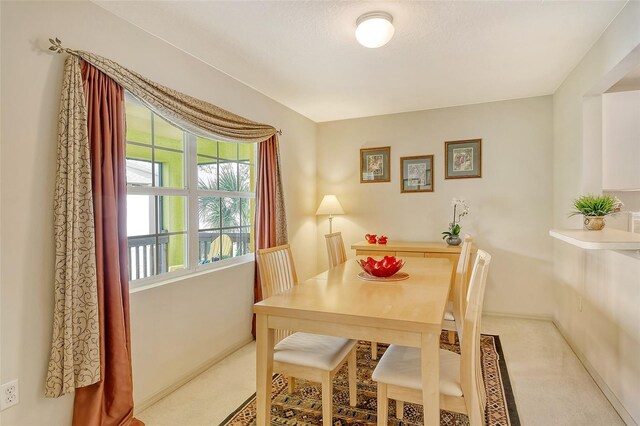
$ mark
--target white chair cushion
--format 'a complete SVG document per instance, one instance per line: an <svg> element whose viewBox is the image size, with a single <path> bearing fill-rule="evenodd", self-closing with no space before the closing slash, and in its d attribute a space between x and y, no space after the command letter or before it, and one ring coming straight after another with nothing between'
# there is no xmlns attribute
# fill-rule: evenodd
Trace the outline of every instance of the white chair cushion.
<svg viewBox="0 0 640 426"><path fill-rule="evenodd" d="M422 390L421 357L421 349L395 345L391 345L381 358L372 375L372 380L388 384L418 390ZM457 397L463 396L460 380L460 355L440 348L440 393L446 395Z"/></svg>
<svg viewBox="0 0 640 426"><path fill-rule="evenodd" d="M451 301L450 300L447 304L444 315L444 320L449 321L453 321L455 320L453 312L453 305Z"/></svg>
<svg viewBox="0 0 640 426"><path fill-rule="evenodd" d="M355 345L357 341L344 338L297 332L287 337L278 343L274 348L274 361L330 371L337 367Z"/></svg>
<svg viewBox="0 0 640 426"><path fill-rule="evenodd" d="M442 329L446 331L453 331L457 332L457 327L455 321L449 321L445 320L442 324Z"/></svg>

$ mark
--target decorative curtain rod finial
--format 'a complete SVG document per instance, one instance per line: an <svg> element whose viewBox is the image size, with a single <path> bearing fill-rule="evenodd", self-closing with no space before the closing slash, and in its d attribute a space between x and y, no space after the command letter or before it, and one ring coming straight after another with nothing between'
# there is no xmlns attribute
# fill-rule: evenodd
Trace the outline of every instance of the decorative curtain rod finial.
<svg viewBox="0 0 640 426"><path fill-rule="evenodd" d="M62 46L61 40L56 37L57 38L49 38L49 41L52 45L48 48L49 50L60 54L61 53L66 51L67 49Z"/></svg>
<svg viewBox="0 0 640 426"><path fill-rule="evenodd" d="M279 129L275 132L279 135L282 136L283 133L281 129Z"/></svg>

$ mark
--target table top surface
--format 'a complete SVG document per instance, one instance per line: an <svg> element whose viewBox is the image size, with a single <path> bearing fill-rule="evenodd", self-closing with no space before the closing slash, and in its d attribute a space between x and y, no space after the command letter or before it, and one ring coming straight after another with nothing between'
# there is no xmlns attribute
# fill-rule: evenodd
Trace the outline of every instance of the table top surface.
<svg viewBox="0 0 640 426"><path fill-rule="evenodd" d="M254 312L287 317L335 322L346 324L376 326L417 331L440 327L448 297L451 277L452 261L444 258L406 258L402 272L409 273L409 278L403 281L389 282L379 282L365 281L357 277L362 270L353 258L338 266L301 283L288 291L254 304Z"/></svg>
<svg viewBox="0 0 640 426"><path fill-rule="evenodd" d="M444 242L417 242L395 241L390 240L385 244L371 244L363 240L359 242L352 244L351 248L355 250L395 251L422 252L453 253L460 253L461 249L461 246L449 246Z"/></svg>

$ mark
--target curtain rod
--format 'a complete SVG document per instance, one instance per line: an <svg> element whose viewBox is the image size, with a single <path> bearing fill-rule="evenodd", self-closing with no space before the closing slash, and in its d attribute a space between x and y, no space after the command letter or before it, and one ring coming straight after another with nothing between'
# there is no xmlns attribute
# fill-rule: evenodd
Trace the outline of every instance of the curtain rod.
<svg viewBox="0 0 640 426"><path fill-rule="evenodd" d="M56 37L52 38L47 39L51 44L48 48L48 50L56 53L60 54L64 52L70 54L74 56L80 57L74 50L67 48L63 47L60 39ZM282 128L275 131L280 136L284 135L283 134Z"/></svg>

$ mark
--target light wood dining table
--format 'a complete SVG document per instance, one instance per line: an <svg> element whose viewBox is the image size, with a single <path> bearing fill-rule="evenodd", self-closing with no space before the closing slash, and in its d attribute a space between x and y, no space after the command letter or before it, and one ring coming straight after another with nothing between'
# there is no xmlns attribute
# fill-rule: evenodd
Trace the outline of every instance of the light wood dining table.
<svg viewBox="0 0 640 426"><path fill-rule="evenodd" d="M440 424L439 399L439 344L443 317L449 293L452 264L450 259L438 258L406 258L402 272L409 273L409 278L403 281L389 282L362 281L357 275L361 270L353 259L303 282L291 289L255 304L257 349L256 353L257 383L257 426L266 426L270 420L273 365L274 329L281 329L403 345L421 348L424 415L424 424L434 426Z"/></svg>

